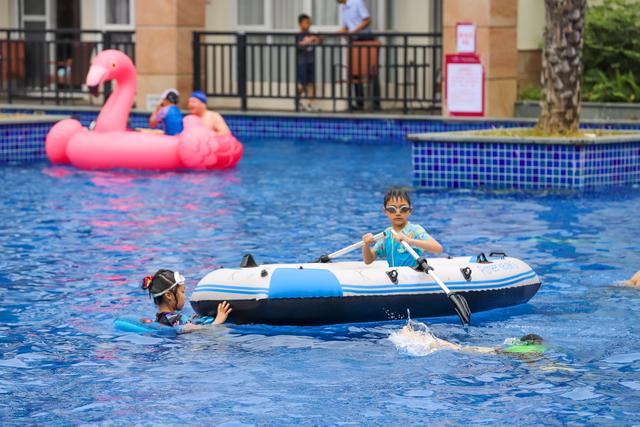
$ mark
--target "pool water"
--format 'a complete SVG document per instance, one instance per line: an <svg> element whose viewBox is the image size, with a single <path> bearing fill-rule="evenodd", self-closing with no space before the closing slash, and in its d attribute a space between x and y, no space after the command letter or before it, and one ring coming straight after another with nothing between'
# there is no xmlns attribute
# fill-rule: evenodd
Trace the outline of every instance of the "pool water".
<svg viewBox="0 0 640 427"><path fill-rule="evenodd" d="M528 332L545 337L551 349L541 358L483 355L446 351L420 353L395 344L389 339L407 320L315 327L221 326L204 333L168 338L122 333L113 329L114 318L129 314L152 316L155 308L139 286L142 278L160 268L178 269L188 278L187 293L212 268L238 265L243 254L251 252L259 263L307 261L359 240L365 232L379 232L386 224L381 208L383 193L392 184L411 184L410 146L394 144L365 144L299 140L246 140L245 157L236 170L208 173L86 172L45 163L1 168L0 209L0 425L139 424L234 425L421 424L631 424L640 422L640 307L640 291L619 284L640 268L640 189L629 188L589 194L503 193L472 191L426 192L414 194L414 221L423 224L443 245L447 253L455 256L502 250L529 263L539 273L544 285L527 305L474 314L472 327L465 331L456 318L422 319L438 337L461 344L495 346Z"/></svg>

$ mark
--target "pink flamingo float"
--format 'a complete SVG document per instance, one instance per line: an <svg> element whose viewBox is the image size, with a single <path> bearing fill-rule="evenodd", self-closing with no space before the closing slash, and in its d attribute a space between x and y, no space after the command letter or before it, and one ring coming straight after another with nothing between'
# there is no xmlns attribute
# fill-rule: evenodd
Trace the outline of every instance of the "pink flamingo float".
<svg viewBox="0 0 640 427"><path fill-rule="evenodd" d="M121 168L155 170L192 169L220 169L232 167L239 162L243 151L242 145L231 135L225 136L216 136L212 130L204 126L198 116L189 115L184 118L184 131L178 135L172 136L127 130L127 122L137 89L137 76L135 67L127 55L117 50L105 50L98 54L93 60L85 82L93 95L98 95L98 85L110 80L116 80L115 89L101 110L93 130L89 130L73 119L65 119L55 124L49 132L46 139L46 153L51 162L59 164L71 164L79 168L88 170Z"/></svg>

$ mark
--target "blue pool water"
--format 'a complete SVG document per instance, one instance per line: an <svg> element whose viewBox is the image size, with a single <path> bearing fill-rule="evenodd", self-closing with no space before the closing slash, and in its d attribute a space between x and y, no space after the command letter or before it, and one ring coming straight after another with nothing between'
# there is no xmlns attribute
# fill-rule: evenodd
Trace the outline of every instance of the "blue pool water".
<svg viewBox="0 0 640 427"><path fill-rule="evenodd" d="M473 315L474 326L465 331L455 318L423 319L438 337L462 344L493 346L526 333L538 333L549 341L552 350L538 361L443 351L424 356L397 348L388 336L402 328L403 321L301 328L255 325L218 327L206 333L164 338L115 332L113 319L126 314L154 315L152 303L139 287L140 279L162 267L179 269L188 279L188 294L202 276L215 267L237 265L244 253L252 252L258 262L305 261L350 244L367 231L375 232L386 226L380 202L388 185L411 183L409 146L348 144L313 141L247 141L245 158L236 170L212 173L175 173L85 172L42 164L0 168L0 425L138 424L235 425L418 424L631 424L640 422L640 307L640 291L618 284L640 267L639 188L586 194L526 194L471 192L425 192L414 195L414 220L426 226L453 256L501 249L528 262L543 278L542 290L526 305Z"/></svg>

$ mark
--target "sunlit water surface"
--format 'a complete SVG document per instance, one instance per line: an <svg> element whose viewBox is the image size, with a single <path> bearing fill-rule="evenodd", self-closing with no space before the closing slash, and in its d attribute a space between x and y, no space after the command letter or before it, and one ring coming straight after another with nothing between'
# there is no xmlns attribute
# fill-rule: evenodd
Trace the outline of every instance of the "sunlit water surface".
<svg viewBox="0 0 640 427"><path fill-rule="evenodd" d="M126 314L153 316L154 306L139 286L141 278L162 267L178 269L188 278L188 294L204 274L218 266L236 266L244 253L252 253L259 263L305 261L355 242L363 233L380 231L386 224L380 208L384 190L392 184L411 184L410 147L400 145L367 145L311 141L246 141L244 159L234 171L206 173L85 172L43 164L0 168L0 418L1 425L135 424L200 425L223 424L321 425L353 422L377 425L400 424L630 424L640 422L640 291L618 284L640 267L640 190L630 188L586 194L523 194L458 191L414 193L414 221L425 225L451 256L501 250L530 263L544 283L530 304L473 315L473 327L463 330L456 318L424 319L436 336L461 344L495 346L528 332L542 335L552 348L543 358L531 359L441 351L430 353L395 345L389 338L405 321L311 327L227 326L174 339L122 333L113 329L113 319Z"/></svg>

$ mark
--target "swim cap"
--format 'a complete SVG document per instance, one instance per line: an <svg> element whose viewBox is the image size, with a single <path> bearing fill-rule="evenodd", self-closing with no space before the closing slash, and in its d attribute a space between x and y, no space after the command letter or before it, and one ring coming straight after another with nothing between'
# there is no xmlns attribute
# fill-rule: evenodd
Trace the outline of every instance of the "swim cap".
<svg viewBox="0 0 640 427"><path fill-rule="evenodd" d="M528 344L516 344L505 347L502 351L506 353L516 353L520 354L527 353L544 353L546 350L546 346L539 344Z"/></svg>
<svg viewBox="0 0 640 427"><path fill-rule="evenodd" d="M526 353L543 353L546 351L546 347L543 343L543 338L536 334L527 334L519 339L515 339L511 341L509 345L502 349L503 352L508 353L517 353L521 354Z"/></svg>
<svg viewBox="0 0 640 427"><path fill-rule="evenodd" d="M173 88L164 91L162 95L162 100L166 99L170 102L175 104L179 102L179 98L180 94L178 90Z"/></svg>
<svg viewBox="0 0 640 427"><path fill-rule="evenodd" d="M207 104L207 98L206 94L202 91L194 91L191 93L191 97L197 99L205 104Z"/></svg>

